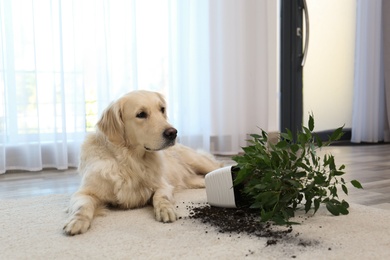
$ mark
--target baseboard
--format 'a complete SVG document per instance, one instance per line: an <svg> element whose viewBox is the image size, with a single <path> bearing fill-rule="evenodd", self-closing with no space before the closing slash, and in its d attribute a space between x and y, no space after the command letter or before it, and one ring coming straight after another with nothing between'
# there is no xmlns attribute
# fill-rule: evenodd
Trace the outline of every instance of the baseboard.
<svg viewBox="0 0 390 260"><path fill-rule="evenodd" d="M351 142L352 132L351 128L345 128L344 130L343 128L343 133L342 137L338 140L331 143L330 145L333 146L354 146L371 145L375 145L390 144L389 142L380 141L380 142L375 143L371 143L365 142L355 143ZM323 142L325 142L329 140L329 138L335 130L334 128L333 130L329 130L314 132L316 134L320 137ZM270 143L276 144L279 140L280 136L280 132L269 132L268 135L268 139Z"/></svg>
<svg viewBox="0 0 390 260"><path fill-rule="evenodd" d="M339 140L335 141L330 144L332 146L354 146L371 145L375 145L390 144L389 142L379 141L381 142L371 143L365 142L355 143L351 142L352 132L353 131L349 128L345 128L347 129L343 129L343 135ZM327 130L325 131L315 132L321 139L323 141L328 141L334 130Z"/></svg>
<svg viewBox="0 0 390 260"><path fill-rule="evenodd" d="M342 137L338 140L333 142L331 145L346 145L350 143L351 137L351 133L352 133L350 128L346 128L348 129L343 129L343 133ZM317 134L321 139L321 140L325 142L329 140L329 138L335 130L335 129L331 130L328 130L316 132L314 133Z"/></svg>

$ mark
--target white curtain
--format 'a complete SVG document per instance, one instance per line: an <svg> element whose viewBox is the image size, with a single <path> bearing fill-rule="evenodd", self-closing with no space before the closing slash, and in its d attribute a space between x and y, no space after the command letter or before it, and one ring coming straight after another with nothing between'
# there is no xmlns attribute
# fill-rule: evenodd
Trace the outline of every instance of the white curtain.
<svg viewBox="0 0 390 260"><path fill-rule="evenodd" d="M258 132L257 126L267 130L278 130L277 45L277 16L278 2L271 0L252 1L218 0L131 0L0 0L0 174L12 169L37 170L47 167L62 169L77 166L80 145L86 133L94 130L94 125L103 109L113 100L134 89L147 89L161 92L167 96L170 121L179 130L179 141L194 148L200 148L221 154L234 154L240 151L249 133Z"/></svg>
<svg viewBox="0 0 390 260"><path fill-rule="evenodd" d="M383 46L384 68L384 72L385 102L385 113L387 116L385 119L384 141L390 141L390 16L388 15L390 12L390 0L382 0L382 22L383 42Z"/></svg>
<svg viewBox="0 0 390 260"><path fill-rule="evenodd" d="M356 143L365 142L375 143L381 141L390 141L389 124L386 108L385 95L389 95L390 90L389 83L385 89L384 72L384 48L388 49L390 47L383 44L383 32L390 29L382 26L382 0L357 0L357 19L355 65L354 96L352 129L352 137L351 141Z"/></svg>

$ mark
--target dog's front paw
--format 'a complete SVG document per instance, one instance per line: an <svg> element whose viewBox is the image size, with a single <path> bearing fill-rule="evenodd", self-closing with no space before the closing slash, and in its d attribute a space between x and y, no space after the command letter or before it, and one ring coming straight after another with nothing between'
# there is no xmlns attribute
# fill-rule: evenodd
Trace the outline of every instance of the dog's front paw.
<svg viewBox="0 0 390 260"><path fill-rule="evenodd" d="M166 223L167 222L172 222L176 221L177 217L174 207L171 203L159 203L159 204L154 206L154 209L156 220L162 222Z"/></svg>
<svg viewBox="0 0 390 260"><path fill-rule="evenodd" d="M89 229L91 222L89 219L85 218L72 217L72 218L68 220L68 222L64 225L63 229L65 234L71 236L84 233Z"/></svg>

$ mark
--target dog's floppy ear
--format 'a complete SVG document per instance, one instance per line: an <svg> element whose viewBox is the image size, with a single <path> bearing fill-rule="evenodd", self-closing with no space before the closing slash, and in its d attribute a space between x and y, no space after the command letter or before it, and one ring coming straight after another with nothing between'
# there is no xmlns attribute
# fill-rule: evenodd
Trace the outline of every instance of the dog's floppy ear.
<svg viewBox="0 0 390 260"><path fill-rule="evenodd" d="M122 110L120 102L114 102L105 109L100 119L97 124L98 129L107 136L108 140L113 143L119 145L124 143L124 124L122 118Z"/></svg>
<svg viewBox="0 0 390 260"><path fill-rule="evenodd" d="M158 97L162 103L166 110L167 105L165 97L161 94L157 92L154 93L158 96ZM165 117L167 117L167 113L165 113Z"/></svg>

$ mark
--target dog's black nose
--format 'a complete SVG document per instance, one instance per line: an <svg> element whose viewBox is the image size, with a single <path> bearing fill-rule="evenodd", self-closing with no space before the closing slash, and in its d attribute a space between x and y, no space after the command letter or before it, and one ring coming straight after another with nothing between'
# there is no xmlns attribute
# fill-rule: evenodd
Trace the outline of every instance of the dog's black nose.
<svg viewBox="0 0 390 260"><path fill-rule="evenodd" d="M167 128L163 133L164 138L168 139L169 140L174 140L177 136L177 131L176 129L171 127L172 128Z"/></svg>

